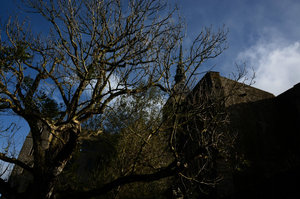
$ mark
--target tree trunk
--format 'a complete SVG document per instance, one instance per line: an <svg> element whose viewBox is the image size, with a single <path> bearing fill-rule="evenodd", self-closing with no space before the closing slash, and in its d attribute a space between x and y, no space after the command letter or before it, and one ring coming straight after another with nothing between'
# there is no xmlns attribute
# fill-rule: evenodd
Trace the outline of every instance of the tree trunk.
<svg viewBox="0 0 300 199"><path fill-rule="evenodd" d="M66 163L71 159L73 151L75 150L77 144L78 136L80 132L80 123L72 121L62 126L56 127L55 136L52 136L50 133L49 126L46 128L41 128L40 129L41 125L35 125L34 127L40 126L35 129L32 128L33 139L34 157L34 166L33 181L22 195L20 198L41 199L48 199L52 198L53 193L56 183L58 177L62 172L65 167Z"/></svg>

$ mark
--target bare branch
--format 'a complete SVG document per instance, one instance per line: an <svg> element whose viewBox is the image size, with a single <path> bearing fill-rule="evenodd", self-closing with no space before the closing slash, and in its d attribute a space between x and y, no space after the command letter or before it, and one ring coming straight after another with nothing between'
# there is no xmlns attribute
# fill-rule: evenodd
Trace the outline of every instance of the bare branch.
<svg viewBox="0 0 300 199"><path fill-rule="evenodd" d="M11 163L12 163L19 166L24 169L30 172L30 173L34 173L34 172L33 168L32 168L23 162L15 158L7 157L6 154L2 153L0 153L0 159L6 162Z"/></svg>

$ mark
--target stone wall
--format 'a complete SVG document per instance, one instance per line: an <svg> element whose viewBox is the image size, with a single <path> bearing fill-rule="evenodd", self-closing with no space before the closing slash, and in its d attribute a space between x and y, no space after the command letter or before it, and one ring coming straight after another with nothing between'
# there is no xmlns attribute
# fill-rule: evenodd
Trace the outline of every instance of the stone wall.
<svg viewBox="0 0 300 199"><path fill-rule="evenodd" d="M216 72L208 72L202 79L188 96L188 100L193 99L192 103L212 103L217 100L225 106L228 111L230 124L230 131L232 135L237 137L235 149L237 158L233 163L227 162L223 159L217 159L216 169L223 177L223 179L216 188L217 194L216 198L267 198L280 194L282 195L295 192L294 185L292 181L300 177L300 149L299 145L300 139L300 84L295 85L293 88L276 97L272 94L232 80L222 77Z"/></svg>
<svg viewBox="0 0 300 199"><path fill-rule="evenodd" d="M235 173L235 185L238 192L257 198L264 198L270 196L267 194L282 195L293 193L299 195L294 188L293 181L300 177L300 172L298 171L300 167L300 150L299 146L300 136L300 83L289 90L274 98L267 99L249 103L236 104L230 107L231 115L231 129L238 132L237 152L242 156L246 164L241 166L241 171ZM284 198L288 198L286 195Z"/></svg>
<svg viewBox="0 0 300 199"><path fill-rule="evenodd" d="M18 192L20 193L24 192L29 184L32 180L32 176L26 171L20 167L15 165L10 176L9 181L10 185L13 187L17 187ZM19 154L18 159L23 162L29 165L33 165L33 149L32 138L31 133L29 133L26 138Z"/></svg>
<svg viewBox="0 0 300 199"><path fill-rule="evenodd" d="M18 192L20 193L24 192L29 185L30 185L33 180L33 175L28 172L22 168L16 165L15 165L9 178L9 182L11 186L17 188ZM33 146L33 142L31 132L29 132L25 140L20 152L18 156L18 159L23 162L30 166L34 166L33 151L34 153ZM42 136L42 147L46 149L49 145L49 132L40 125L40 129Z"/></svg>

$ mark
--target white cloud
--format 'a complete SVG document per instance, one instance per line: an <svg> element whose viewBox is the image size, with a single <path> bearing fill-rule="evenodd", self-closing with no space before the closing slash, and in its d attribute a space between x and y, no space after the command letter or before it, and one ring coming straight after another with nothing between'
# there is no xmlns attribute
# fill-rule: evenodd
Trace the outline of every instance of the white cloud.
<svg viewBox="0 0 300 199"><path fill-rule="evenodd" d="M274 94L277 95L287 90L292 87L296 84L300 82L300 43L299 41L291 43L284 43L281 39L275 40L267 43L261 40L256 44L238 55L238 60L243 60L250 64L250 66L254 68L256 75L254 87L256 87Z"/></svg>
<svg viewBox="0 0 300 199"><path fill-rule="evenodd" d="M116 75L112 74L109 78L106 85L104 89L104 93L111 92L109 91L115 92L115 90L121 89L125 87L122 85L120 85L120 78ZM91 80L89 85L86 87L85 91L89 97L91 96L95 86L97 82L94 78L93 80Z"/></svg>

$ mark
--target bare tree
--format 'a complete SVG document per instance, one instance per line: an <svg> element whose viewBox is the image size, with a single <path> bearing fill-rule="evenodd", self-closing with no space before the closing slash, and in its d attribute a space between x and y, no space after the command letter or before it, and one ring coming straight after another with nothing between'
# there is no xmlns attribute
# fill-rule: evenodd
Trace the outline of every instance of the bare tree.
<svg viewBox="0 0 300 199"><path fill-rule="evenodd" d="M33 143L33 164L29 165L21 161L1 153L0 159L14 164L29 172L33 179L30 186L23 193L19 193L5 182L1 181L6 190L1 193L8 198L51 198L57 179L72 156L80 137L87 135L81 131L81 124L96 115L101 115L105 113L110 102L118 97L126 94L130 95L145 91L152 87L157 87L166 92L172 93L172 86L171 74L178 61L178 44L182 36L183 24L175 14L176 10L168 10L166 5L159 0L131 0L124 4L117 0L59 0L55 1L31 0L23 1L30 10L45 19L51 28L47 34L36 34L27 30L26 24L21 24L16 21L8 22L6 28L7 39L1 41L0 78L0 108L5 111L11 111L22 117L28 122L31 132ZM203 62L219 55L226 47L226 32L220 30L215 35L210 28L203 30L192 44L184 61L188 81L192 79ZM100 187L78 193L77 197L89 197L101 194L117 186L137 181L150 181L173 175L177 170L176 163L173 162L153 173L124 176Z"/></svg>

